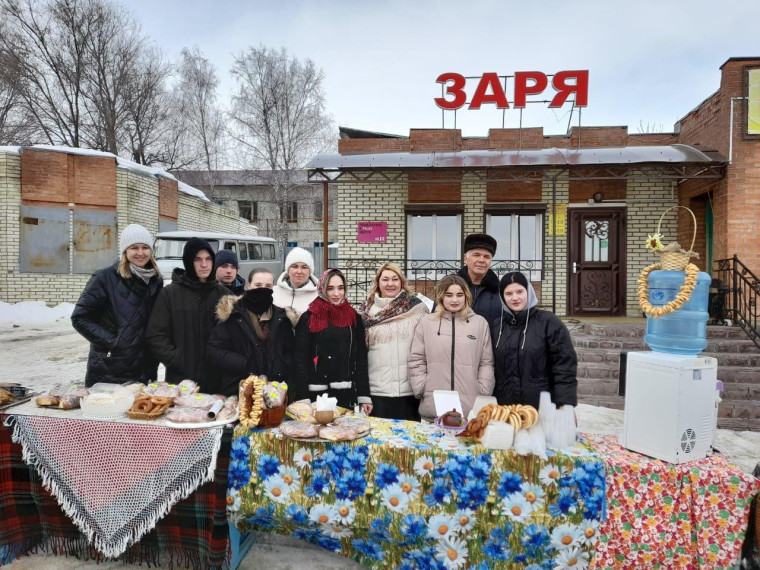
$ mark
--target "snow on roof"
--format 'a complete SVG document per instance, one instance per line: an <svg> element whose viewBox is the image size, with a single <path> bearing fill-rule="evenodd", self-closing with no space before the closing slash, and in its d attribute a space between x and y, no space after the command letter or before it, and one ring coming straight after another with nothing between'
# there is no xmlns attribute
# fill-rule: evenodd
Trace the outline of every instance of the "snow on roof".
<svg viewBox="0 0 760 570"><path fill-rule="evenodd" d="M195 188L181 181L178 181L178 190L186 194L196 196L207 202L211 202L202 191Z"/></svg>
<svg viewBox="0 0 760 570"><path fill-rule="evenodd" d="M125 170L156 177L160 177L170 179L178 182L178 190L183 193L197 197L209 203L210 201L207 196L201 191L185 183L178 181L175 176L163 169L139 164L120 157L111 153L97 150L54 145L35 145L27 147L0 146L0 152L11 153L19 153L25 148L51 151L84 156L88 156L104 158L113 158L117 161L117 166Z"/></svg>
<svg viewBox="0 0 760 570"><path fill-rule="evenodd" d="M226 239L233 240L252 240L275 243L276 239L268 237L215 232L201 231L168 231L166 232L160 232L156 234L156 238L169 239L188 239L194 237L205 239L222 240Z"/></svg>

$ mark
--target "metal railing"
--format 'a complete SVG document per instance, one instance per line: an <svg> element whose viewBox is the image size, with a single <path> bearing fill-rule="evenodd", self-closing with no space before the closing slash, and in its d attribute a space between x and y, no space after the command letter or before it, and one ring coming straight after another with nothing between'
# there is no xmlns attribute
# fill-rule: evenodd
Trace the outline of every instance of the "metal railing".
<svg viewBox="0 0 760 570"><path fill-rule="evenodd" d="M716 260L713 275L725 283L728 289L726 301L725 313L728 318L732 319L734 323L747 333L748 337L760 348L760 321L759 317L760 285L760 279L743 263L739 259L735 254L732 258Z"/></svg>
<svg viewBox="0 0 760 570"><path fill-rule="evenodd" d="M422 294L432 299L436 283L444 276L457 272L462 266L461 260L422 260L400 259L348 258L340 258L337 265L347 277L349 300L354 304L365 301L378 268L386 262L392 262L398 265L404 272L407 280L414 291ZM494 260L490 268L500 277L504 274L515 271L520 271L526 274L531 281L539 282L543 279L544 263L540 260Z"/></svg>

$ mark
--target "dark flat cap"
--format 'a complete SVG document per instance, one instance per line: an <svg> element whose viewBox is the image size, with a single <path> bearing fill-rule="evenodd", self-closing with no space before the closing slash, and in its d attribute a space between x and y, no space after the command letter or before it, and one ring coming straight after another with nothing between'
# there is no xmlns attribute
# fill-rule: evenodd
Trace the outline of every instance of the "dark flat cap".
<svg viewBox="0 0 760 570"><path fill-rule="evenodd" d="M497 248L497 243L494 238L487 234L471 234L466 237L464 243L464 252L474 249L484 249L490 252L492 256L494 256Z"/></svg>

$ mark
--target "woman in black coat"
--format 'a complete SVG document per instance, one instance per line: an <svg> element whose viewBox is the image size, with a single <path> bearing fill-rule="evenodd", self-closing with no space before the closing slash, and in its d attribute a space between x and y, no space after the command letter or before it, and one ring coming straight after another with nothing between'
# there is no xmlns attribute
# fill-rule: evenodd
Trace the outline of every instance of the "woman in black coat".
<svg viewBox="0 0 760 570"><path fill-rule="evenodd" d="M154 303L163 286L163 281L151 251L153 238L145 228L135 223L124 228L120 240L121 259L112 266L96 272L88 282L77 303L71 317L73 327L90 342L90 347L85 382L88 387L98 382L121 383L131 380L145 382L156 379L157 363L144 343L144 337Z"/></svg>
<svg viewBox="0 0 760 570"><path fill-rule="evenodd" d="M370 414L372 410L367 367L367 352L364 327L361 318L351 306L346 297L347 288L344 275L338 269L330 269L324 272L319 282L319 297L310 303L309 308L299 319L295 332L295 391L297 399L307 398L312 400L324 393L339 400L337 405L351 409L359 403L366 414Z"/></svg>
<svg viewBox="0 0 760 570"><path fill-rule="evenodd" d="M239 382L251 374L267 376L270 381L291 383L290 364L293 357L293 327L284 310L273 305L273 294L274 278L272 273L265 269L254 269L249 276L248 289L242 296L230 295L223 297L217 305L216 314L219 323L212 332L207 351L208 366L215 369L220 382L218 392L227 395L237 395Z"/></svg>
<svg viewBox="0 0 760 570"><path fill-rule="evenodd" d="M499 289L503 304L502 315L491 323L491 336L494 347L495 386L494 395L500 404L525 404L539 408L540 392L548 391L557 407L565 405L577 406L577 356L568 330L555 314L535 308L538 301L531 284L522 273L514 272L505 275L501 278Z"/></svg>

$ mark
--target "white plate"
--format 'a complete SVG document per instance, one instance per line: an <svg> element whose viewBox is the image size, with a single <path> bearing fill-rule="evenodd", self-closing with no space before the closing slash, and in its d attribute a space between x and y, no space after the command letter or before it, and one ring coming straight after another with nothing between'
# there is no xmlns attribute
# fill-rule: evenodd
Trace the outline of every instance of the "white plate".
<svg viewBox="0 0 760 570"><path fill-rule="evenodd" d="M193 422L178 423L165 419L165 426L178 429L203 429L219 427L229 424L238 420L239 415L237 412L234 416L228 419L205 422L191 423Z"/></svg>

